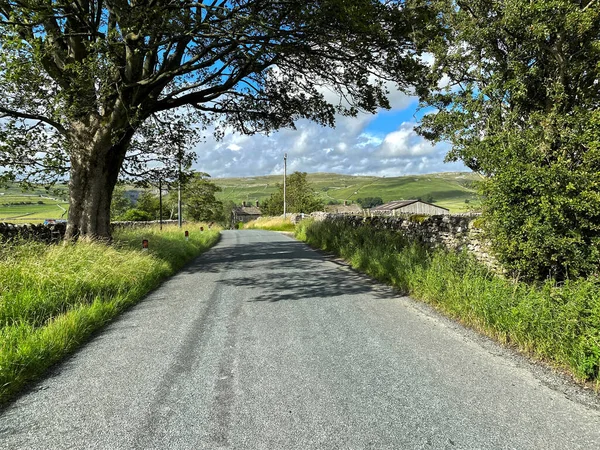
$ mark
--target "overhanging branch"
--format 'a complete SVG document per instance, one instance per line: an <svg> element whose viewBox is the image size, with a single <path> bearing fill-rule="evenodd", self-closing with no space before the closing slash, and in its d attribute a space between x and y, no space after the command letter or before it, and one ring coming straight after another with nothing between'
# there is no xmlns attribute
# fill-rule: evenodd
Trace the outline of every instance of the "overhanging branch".
<svg viewBox="0 0 600 450"><path fill-rule="evenodd" d="M7 108L0 106L0 112L12 117L20 118L24 119L37 120L46 123L54 128L63 135L66 135L67 133L66 129L59 123L53 120L46 117L40 115L27 113L11 110Z"/></svg>

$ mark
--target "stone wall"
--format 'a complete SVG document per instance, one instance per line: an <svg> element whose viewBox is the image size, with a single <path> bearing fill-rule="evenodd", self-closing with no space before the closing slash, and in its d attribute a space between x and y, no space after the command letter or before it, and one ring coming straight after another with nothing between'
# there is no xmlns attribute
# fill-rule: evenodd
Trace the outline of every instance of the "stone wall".
<svg viewBox="0 0 600 450"><path fill-rule="evenodd" d="M482 230L475 226L474 222L480 216L475 214L467 215L463 214L457 215L415 216L377 216L369 217L334 214L320 212L311 214L316 221L342 221L355 227L362 226L368 226L375 229L399 231L409 238L432 247L444 247L448 249L459 251L465 249L474 255L476 259L495 270L499 270L499 265L489 250L489 243L483 236Z"/></svg>
<svg viewBox="0 0 600 450"><path fill-rule="evenodd" d="M46 225L42 224L16 224L0 222L0 240L14 239L18 237L26 239L31 239L49 243L53 243L60 242L64 237L66 230L66 223L59 223ZM141 222L129 221L127 222L114 222L111 224L113 228L132 228L149 226L154 225L158 225L159 221L149 221ZM177 224L177 220L163 220L163 225Z"/></svg>
<svg viewBox="0 0 600 450"><path fill-rule="evenodd" d="M18 237L26 239L30 239L42 241L48 243L60 242L64 237L66 229L66 223L59 223L50 225L36 224L16 224L0 222L0 241L3 240L13 239Z"/></svg>

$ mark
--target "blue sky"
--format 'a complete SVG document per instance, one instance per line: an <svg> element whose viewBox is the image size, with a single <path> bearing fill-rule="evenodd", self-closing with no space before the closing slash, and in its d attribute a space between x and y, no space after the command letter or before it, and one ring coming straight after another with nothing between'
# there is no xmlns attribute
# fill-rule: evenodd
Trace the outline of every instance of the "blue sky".
<svg viewBox="0 0 600 450"><path fill-rule="evenodd" d="M448 150L447 144L432 145L413 131L422 112L417 110L418 103L416 98L391 89L390 96L391 110L381 110L376 115L362 114L355 118L338 116L335 128L322 127L309 121L298 121L296 130L284 129L270 135L245 136L228 132L222 141L211 139L197 146L198 160L194 168L208 173L213 177L235 177L283 174L283 154L288 152L288 171L327 172L356 175L392 176L468 170L462 163L444 163L444 158Z"/></svg>

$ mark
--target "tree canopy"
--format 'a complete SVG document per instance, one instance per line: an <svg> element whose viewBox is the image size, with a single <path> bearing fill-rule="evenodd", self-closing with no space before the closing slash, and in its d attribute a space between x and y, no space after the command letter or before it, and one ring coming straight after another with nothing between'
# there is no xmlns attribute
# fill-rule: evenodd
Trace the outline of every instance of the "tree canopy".
<svg viewBox="0 0 600 450"><path fill-rule="evenodd" d="M464 161L467 166L485 176L482 186L486 222L498 255L507 268L524 278L567 277L582 275L597 271L600 252L600 6L596 0L443 0L417 1L421 6L426 5L436 12L437 23L429 25L435 36L420 44L433 54L429 93L421 98L425 107L433 107L432 113L424 116L420 129L423 135L435 141L447 141L453 145L447 159Z"/></svg>
<svg viewBox="0 0 600 450"><path fill-rule="evenodd" d="M149 118L168 123L170 110L193 115L193 120L220 136L226 129L249 134L294 126L295 121L303 118L333 126L336 114L356 115L359 111L375 112L378 107L388 107L385 83L393 80L400 89L406 89L418 79L421 66L409 37L418 26L421 8L408 8L403 0L289 0L281 3L269 0L149 1L84 0L70 1L0 0L0 113L3 117L0 134L0 166L12 167L9 177L42 181L56 174L70 179L70 212L67 236L110 237L109 214L112 191L127 158L131 142ZM324 94L332 91L337 94L335 101Z"/></svg>
<svg viewBox="0 0 600 450"><path fill-rule="evenodd" d="M308 182L306 172L295 172L287 177L286 186L286 213L309 213L323 209L324 203L322 199L315 193ZM276 216L283 214L284 210L283 206L284 194L283 184L278 184L276 192L272 194L270 198L264 201L261 207L262 214Z"/></svg>
<svg viewBox="0 0 600 450"><path fill-rule="evenodd" d="M203 173L196 173L192 179L186 184L183 193L182 198L185 204L185 217L195 221L209 221L221 219L223 208L223 203L216 198L216 193L220 192L221 188L210 181L210 175Z"/></svg>

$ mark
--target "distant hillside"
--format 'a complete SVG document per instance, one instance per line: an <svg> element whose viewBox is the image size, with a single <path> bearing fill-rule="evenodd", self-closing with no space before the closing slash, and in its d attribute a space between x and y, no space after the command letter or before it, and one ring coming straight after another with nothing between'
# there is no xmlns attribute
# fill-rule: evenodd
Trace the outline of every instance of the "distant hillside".
<svg viewBox="0 0 600 450"><path fill-rule="evenodd" d="M346 200L353 202L362 197L381 197L384 202L395 200L420 198L425 200L431 197L434 203L447 208L454 212L462 212L478 206L478 202L473 183L479 179L478 175L471 173L444 173L386 178L342 175L329 173L314 173L308 175L308 180L326 203L332 201L342 202ZM0 221L21 223L26 222L40 222L46 219L66 218L68 207L66 186L57 186L57 192L49 194L42 188L23 193L19 187L0 188ZM282 182L282 176L263 176L240 178L216 178L211 180L224 190L218 195L220 200L226 201L230 200L236 203L261 201L269 197L276 189L276 185ZM129 191L136 191L133 186Z"/></svg>
<svg viewBox="0 0 600 450"><path fill-rule="evenodd" d="M328 173L315 173L307 175L309 181L326 202L333 200L342 202L346 200L355 202L357 198L372 197L381 197L384 202L394 200L424 198L432 197L435 204L448 208L453 212L461 212L478 205L474 184L479 178L477 174L466 172L457 172L385 178L381 177L353 176ZM261 201L269 197L276 189L276 185L282 182L282 176L262 176L260 177L232 178L216 178L211 180L224 190L218 195L221 200L231 200L237 203Z"/></svg>

